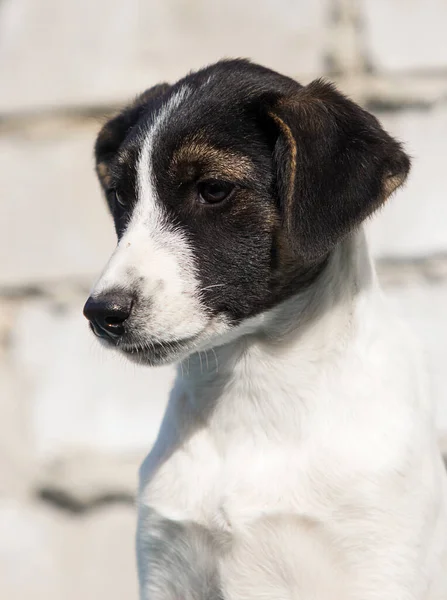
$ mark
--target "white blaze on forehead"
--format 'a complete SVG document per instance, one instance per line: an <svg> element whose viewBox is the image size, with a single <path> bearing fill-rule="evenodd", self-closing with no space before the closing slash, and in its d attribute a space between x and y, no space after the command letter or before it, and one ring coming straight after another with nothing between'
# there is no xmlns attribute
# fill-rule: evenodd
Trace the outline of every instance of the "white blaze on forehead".
<svg viewBox="0 0 447 600"><path fill-rule="evenodd" d="M153 170L153 157L154 141L165 125L173 113L188 96L191 92L185 85L169 99L162 107L156 116L147 134L141 149L137 166L137 203L133 213L132 220L141 218L145 216L150 218L154 225L160 227L163 223L161 207L156 195L155 180Z"/></svg>

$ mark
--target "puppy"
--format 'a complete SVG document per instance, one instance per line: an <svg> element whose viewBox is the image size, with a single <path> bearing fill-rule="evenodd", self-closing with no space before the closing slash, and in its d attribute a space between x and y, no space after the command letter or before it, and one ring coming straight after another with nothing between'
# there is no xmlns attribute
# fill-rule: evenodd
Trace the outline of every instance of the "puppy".
<svg viewBox="0 0 447 600"><path fill-rule="evenodd" d="M382 129L377 120L322 80L304 87L283 75L243 60L228 60L193 73L173 85L155 85L102 128L96 143L96 167L115 225L119 243L84 308L92 330L105 345L146 366L179 362L178 374L157 441L141 468L137 548L141 600L447 600L447 480L436 442L432 411L414 342L383 300L367 250L362 224L405 181L411 163L400 145Z"/></svg>

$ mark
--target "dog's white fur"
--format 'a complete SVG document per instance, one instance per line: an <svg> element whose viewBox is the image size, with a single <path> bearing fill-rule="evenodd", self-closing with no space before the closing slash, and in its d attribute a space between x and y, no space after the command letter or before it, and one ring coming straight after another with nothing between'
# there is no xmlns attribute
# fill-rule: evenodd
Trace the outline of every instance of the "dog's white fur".
<svg viewBox="0 0 447 600"><path fill-rule="evenodd" d="M150 328L144 335L166 340L199 335L194 354L182 362L157 443L142 466L139 497L138 554L142 600L173 598L149 577L154 516L170 523L195 523L210 532L219 543L213 549L224 600L447 600L447 480L436 442L432 406L427 396L417 348L405 328L389 310L378 286L362 230L351 235L336 248L323 275L309 288L275 308L233 329L223 323L210 320L203 312L189 244L163 214L150 179L151 141L166 114L177 106L187 92L177 95L158 117L143 148L139 164L139 204L94 293L137 279L142 280L143 295L152 301ZM172 573L166 571L166 585Z"/></svg>
<svg viewBox="0 0 447 600"><path fill-rule="evenodd" d="M363 236L362 232L343 242L317 286L261 316L254 331L216 349L208 363L194 356L179 375L157 443L141 469L140 507L151 506L158 514L173 521L194 521L210 529L229 533L231 542L220 558L223 595L228 600L262 599L369 600L446 600L447 596L447 490L444 469L436 443L431 404L427 397L416 348L404 326L391 314L379 290ZM150 531L142 517L139 524L140 549ZM142 599L153 598L143 585Z"/></svg>

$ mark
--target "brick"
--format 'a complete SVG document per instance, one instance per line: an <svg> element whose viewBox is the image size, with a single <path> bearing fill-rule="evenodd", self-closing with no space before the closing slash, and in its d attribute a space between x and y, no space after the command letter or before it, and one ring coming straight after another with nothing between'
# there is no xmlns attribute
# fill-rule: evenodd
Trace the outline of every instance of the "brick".
<svg viewBox="0 0 447 600"><path fill-rule="evenodd" d="M21 600L28 596L38 598L43 597L49 600L56 600L58 592L62 592L64 585L64 574L60 564L58 537L68 529L62 525L60 516L52 511L2 498L0 505L0 530L2 534L0 538L0 595L9 600Z"/></svg>
<svg viewBox="0 0 447 600"><path fill-rule="evenodd" d="M437 412L437 425L443 440L447 439L447 379L445 375L445 358L447 354L447 283L434 285L416 285L387 288L386 291L390 301L395 310L411 327L420 340L424 351L430 377L431 393L434 400Z"/></svg>
<svg viewBox="0 0 447 600"><path fill-rule="evenodd" d="M289 73L322 74L325 67L327 12L328 0L305 1L273 0L220 0L213 2L174 0L159 0L143 3L138 0L119 0L115 2L82 0L41 0L38 4L32 0L5 0L1 3L0 22L0 77L3 84L0 99L0 111L8 112L73 104L78 105L122 101L161 80L173 80L191 70L227 56L246 56Z"/></svg>
<svg viewBox="0 0 447 600"><path fill-rule="evenodd" d="M385 128L403 142L413 161L412 169L406 185L391 198L383 209L371 222L368 229L374 255L384 257L418 257L447 252L447 237L446 233L447 213L447 180L445 176L445 158L447 154L447 105L439 105L430 110L407 110L402 112L377 114Z"/></svg>
<svg viewBox="0 0 447 600"><path fill-rule="evenodd" d="M363 34L366 51L370 63L374 70L394 72L408 70L414 71L443 69L447 68L447 46L445 42L445 24L447 20L447 5L444 0L361 0L361 7L363 11Z"/></svg>
<svg viewBox="0 0 447 600"><path fill-rule="evenodd" d="M134 508L127 505L114 504L91 511L83 518L79 528L74 521L71 528L72 544L64 542L63 555L66 561L64 565L66 588L70 590L71 597L62 592L57 599L72 600L96 600L100 599L115 600L129 599L134 600L138 599L135 548L136 515Z"/></svg>
<svg viewBox="0 0 447 600"><path fill-rule="evenodd" d="M82 314L83 297L74 297L70 304L59 307L48 301L28 301L19 312L11 340L11 359L15 368L27 381L27 403L29 407L30 430L33 440L36 459L43 465L81 453L91 452L100 455L137 455L142 459L155 440L174 376L174 367L143 368L135 366L119 355L101 347L92 335ZM103 477L98 477L98 486L104 486ZM109 484L113 487L111 475ZM122 472L118 468L117 477Z"/></svg>
<svg viewBox="0 0 447 600"><path fill-rule="evenodd" d="M0 508L0 596L9 600L22 600L27 597L40 598L47 600L96 600L103 597L108 600L137 599L137 590L134 551L135 514L131 507L118 505L100 508L85 515L76 517L40 503L24 503L2 500Z"/></svg>
<svg viewBox="0 0 447 600"><path fill-rule="evenodd" d="M22 498L26 497L30 492L35 467L32 446L28 428L28 416L26 403L24 402L22 378L23 374L16 373L7 359L2 359L0 365L0 498L9 495Z"/></svg>
<svg viewBox="0 0 447 600"><path fill-rule="evenodd" d="M45 498L56 500L65 504L77 511L84 511L112 498L130 501L135 497L137 489L137 475L145 449L141 452L136 452L131 455L127 452L110 450L106 452L99 452L98 449L86 448L78 451L60 452L54 458L39 464L39 471L35 474L33 484Z"/></svg>
<svg viewBox="0 0 447 600"><path fill-rule="evenodd" d="M0 239L0 285L27 286L61 278L86 277L89 282L100 272L115 246L113 223L109 217L94 174L93 156L93 146L95 134L100 125L95 125L77 130L61 131L57 134L47 136L3 135L0 139L0 187L2 191L2 201L0 205L0 220L2 224L2 235Z"/></svg>

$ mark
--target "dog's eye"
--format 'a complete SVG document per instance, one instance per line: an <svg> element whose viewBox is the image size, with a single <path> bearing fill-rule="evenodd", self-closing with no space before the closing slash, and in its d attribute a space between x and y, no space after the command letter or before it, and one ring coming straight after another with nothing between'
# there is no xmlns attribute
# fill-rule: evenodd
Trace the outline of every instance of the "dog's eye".
<svg viewBox="0 0 447 600"><path fill-rule="evenodd" d="M222 202L231 195L235 188L233 183L217 180L208 180L206 181L199 182L198 187L199 200L201 203L214 204Z"/></svg>
<svg viewBox="0 0 447 600"><path fill-rule="evenodd" d="M109 199L109 203L120 206L122 208L126 208L128 204L126 200L122 194L115 189L113 189L108 192Z"/></svg>

